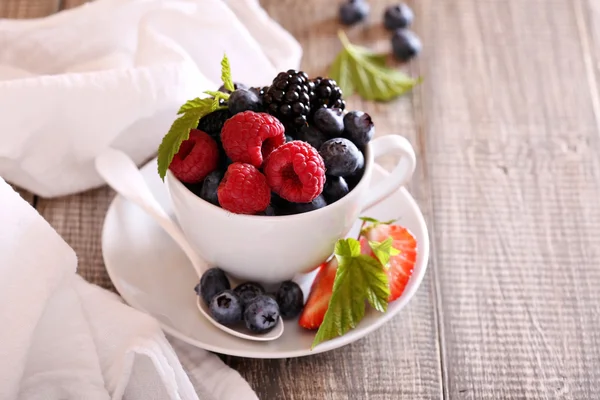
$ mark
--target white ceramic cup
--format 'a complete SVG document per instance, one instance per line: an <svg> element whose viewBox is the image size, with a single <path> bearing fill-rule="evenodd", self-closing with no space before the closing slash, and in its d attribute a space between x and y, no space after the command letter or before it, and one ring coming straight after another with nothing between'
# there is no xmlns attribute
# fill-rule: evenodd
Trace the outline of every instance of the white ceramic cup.
<svg viewBox="0 0 600 400"><path fill-rule="evenodd" d="M190 191L169 171L166 177L166 181L176 217L187 239L197 252L211 265L220 267L235 278L266 283L275 283L291 279L297 274L310 271L331 256L336 241L346 235L363 211L379 202L408 182L412 176L416 163L414 150L406 139L397 135L381 136L370 142L365 153L365 171L361 180L353 190L340 200L323 208L300 214L285 216L257 216L234 214L203 200ZM399 154L400 158L392 173L374 186L370 187L373 168L375 158L386 154Z"/></svg>

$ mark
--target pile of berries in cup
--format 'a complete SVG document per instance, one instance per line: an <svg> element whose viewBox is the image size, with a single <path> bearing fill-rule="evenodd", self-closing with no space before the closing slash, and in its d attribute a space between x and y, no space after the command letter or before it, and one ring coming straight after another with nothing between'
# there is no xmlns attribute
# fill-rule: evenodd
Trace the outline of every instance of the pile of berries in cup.
<svg viewBox="0 0 600 400"><path fill-rule="evenodd" d="M319 77L311 80L303 71L289 70L278 74L270 86L262 88L249 88L237 82L229 98L227 108L215 111L203 117L199 122L198 127L190 132L189 139L183 142L169 167L172 173L194 193L203 199L232 213L253 215L276 216L296 214L315 210L338 201L356 186L362 177L365 163L364 150L376 131L369 114L359 111L346 112L341 90L333 80Z"/></svg>

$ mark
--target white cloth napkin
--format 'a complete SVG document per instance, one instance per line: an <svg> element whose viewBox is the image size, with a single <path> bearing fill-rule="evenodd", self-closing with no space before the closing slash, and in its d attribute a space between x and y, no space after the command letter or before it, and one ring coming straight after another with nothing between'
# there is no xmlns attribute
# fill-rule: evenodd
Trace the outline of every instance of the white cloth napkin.
<svg viewBox="0 0 600 400"><path fill-rule="evenodd" d="M214 355L179 342L175 345L189 372L189 378L155 319L123 304L116 295L86 282L76 274L77 259L74 252L59 236L46 221L0 178L0 302L3 306L0 319L0 400L41 400L193 400L237 400L256 399L256 395L238 373L226 366Z"/></svg>
<svg viewBox="0 0 600 400"><path fill-rule="evenodd" d="M225 52L230 59L234 80L255 86L268 85L278 71L298 67L302 53L299 44L263 11L257 0L97 0L84 6L39 19L29 20L0 20L0 176L40 196L52 197L81 191L103 184L94 167L93 158L109 146L122 150L139 163L152 156L176 115L176 110L184 101L198 96L205 90L216 90L220 85L220 60Z"/></svg>

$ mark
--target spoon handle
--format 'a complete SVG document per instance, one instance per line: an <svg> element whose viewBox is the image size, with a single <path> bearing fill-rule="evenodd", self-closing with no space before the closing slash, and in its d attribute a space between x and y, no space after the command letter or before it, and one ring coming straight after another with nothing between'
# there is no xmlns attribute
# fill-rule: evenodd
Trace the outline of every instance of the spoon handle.
<svg viewBox="0 0 600 400"><path fill-rule="evenodd" d="M95 158L96 171L103 177L107 184L113 188L117 193L140 207L160 225L166 232L180 247L191 261L196 272L199 278L208 267L207 263L201 259L189 243L180 229L166 213L151 193L141 173L133 161L124 153L118 150L109 148Z"/></svg>

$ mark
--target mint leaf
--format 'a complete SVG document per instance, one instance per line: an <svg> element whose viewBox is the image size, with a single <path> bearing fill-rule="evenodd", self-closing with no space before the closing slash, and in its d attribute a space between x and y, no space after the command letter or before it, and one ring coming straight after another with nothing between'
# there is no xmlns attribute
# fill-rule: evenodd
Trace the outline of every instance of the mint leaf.
<svg viewBox="0 0 600 400"><path fill-rule="evenodd" d="M158 170L159 176L163 179L175 155L179 150L181 143L189 138L189 134L191 130L197 128L200 119L204 116L218 109L226 108L220 106L218 98L203 98L205 99L196 98L185 103L177 113L181 116L175 120L159 146L158 151Z"/></svg>
<svg viewBox="0 0 600 400"><path fill-rule="evenodd" d="M366 236L370 230L380 225L390 225L397 221L397 219L394 219L386 221L380 221L374 218L370 217L360 217L358 218L366 223L370 223L371 225L361 229L360 234L362 236Z"/></svg>
<svg viewBox="0 0 600 400"><path fill-rule="evenodd" d="M181 106L177 113L179 115L189 111L202 109L206 107L212 103L212 99L208 98L202 98L204 99L196 98L192 100L189 100L184 104Z"/></svg>
<svg viewBox="0 0 600 400"><path fill-rule="evenodd" d="M221 79L226 90L228 90L232 92L235 90L234 85L231 74L231 70L230 66L229 61L226 55L224 55L222 60L221 63L222 70L221 75Z"/></svg>
<svg viewBox="0 0 600 400"><path fill-rule="evenodd" d="M355 239L340 239L335 245L335 255L338 262L338 267L333 287L333 291L326 314L312 344L313 348L320 343L342 335L357 326L364 316L365 312L365 300L379 311L384 312L387 308L387 300L389 296L388 280L382 265L374 258L360 253L360 242Z"/></svg>
<svg viewBox="0 0 600 400"><path fill-rule="evenodd" d="M218 91L214 91L206 90L208 91L204 91L203 93L213 97L218 97L223 93Z"/></svg>
<svg viewBox="0 0 600 400"><path fill-rule="evenodd" d="M336 81L347 97L355 91L366 100L389 101L409 91L420 82L420 79L413 79L401 72L385 66L385 55L375 53L363 47L351 44L343 32L339 32L339 36L343 44L343 48L330 68L329 76Z"/></svg>
<svg viewBox="0 0 600 400"><path fill-rule="evenodd" d="M401 252L393 247L393 239L389 236L385 241L381 242L372 241L368 241L369 245L371 248L374 254L379 261L384 267L388 264L391 257L399 254Z"/></svg>

